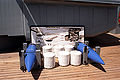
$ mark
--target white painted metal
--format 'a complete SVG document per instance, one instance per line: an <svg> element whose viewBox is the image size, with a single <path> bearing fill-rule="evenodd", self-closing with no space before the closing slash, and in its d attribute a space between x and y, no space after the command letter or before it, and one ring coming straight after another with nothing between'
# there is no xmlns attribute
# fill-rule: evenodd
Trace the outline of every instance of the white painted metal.
<svg viewBox="0 0 120 80"><path fill-rule="evenodd" d="M37 40L36 42L37 38L36 34L37 36L36 32L32 31L31 32L31 41L32 39L31 43L36 44Z"/></svg>

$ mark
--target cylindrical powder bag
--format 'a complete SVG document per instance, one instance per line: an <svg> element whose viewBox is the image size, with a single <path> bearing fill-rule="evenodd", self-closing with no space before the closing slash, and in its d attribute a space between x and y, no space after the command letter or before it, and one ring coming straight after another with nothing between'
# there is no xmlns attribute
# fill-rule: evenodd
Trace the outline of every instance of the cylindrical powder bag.
<svg viewBox="0 0 120 80"><path fill-rule="evenodd" d="M73 50L74 46L72 45L64 45L65 52L66 51L68 51L69 52Z"/></svg>
<svg viewBox="0 0 120 80"><path fill-rule="evenodd" d="M55 45L53 48L53 52L55 53L55 57L58 57L59 56L59 52L64 50L64 47L61 45Z"/></svg>
<svg viewBox="0 0 120 80"><path fill-rule="evenodd" d="M48 52L52 52L52 46L43 46L42 48L43 54Z"/></svg>
<svg viewBox="0 0 120 80"><path fill-rule="evenodd" d="M68 66L69 64L69 52L64 51L60 51L59 54L58 61L59 59L59 65L62 66Z"/></svg>
<svg viewBox="0 0 120 80"><path fill-rule="evenodd" d="M44 68L49 68L47 69L51 68L54 68L55 66L55 57L54 53L50 52L45 53L43 54L44 58Z"/></svg>
<svg viewBox="0 0 120 80"><path fill-rule="evenodd" d="M72 65L76 65L76 66L81 64L81 57L82 53L79 51L72 51L70 52L71 58L71 62L70 60L71 64Z"/></svg>

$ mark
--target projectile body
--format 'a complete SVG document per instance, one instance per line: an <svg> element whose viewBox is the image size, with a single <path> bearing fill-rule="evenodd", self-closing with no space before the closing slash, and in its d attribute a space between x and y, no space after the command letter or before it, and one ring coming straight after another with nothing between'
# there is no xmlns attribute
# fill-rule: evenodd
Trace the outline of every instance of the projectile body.
<svg viewBox="0 0 120 80"><path fill-rule="evenodd" d="M82 43L79 43L77 47L77 50L81 51L83 54L83 50L85 46L89 47L88 48L88 58L94 61L95 62L99 63L104 65L105 64L99 55L92 49L90 47Z"/></svg>
<svg viewBox="0 0 120 80"><path fill-rule="evenodd" d="M29 72L30 72L34 65L36 60L36 46L34 45L29 45L27 49L26 48L25 59L25 64L28 71Z"/></svg>

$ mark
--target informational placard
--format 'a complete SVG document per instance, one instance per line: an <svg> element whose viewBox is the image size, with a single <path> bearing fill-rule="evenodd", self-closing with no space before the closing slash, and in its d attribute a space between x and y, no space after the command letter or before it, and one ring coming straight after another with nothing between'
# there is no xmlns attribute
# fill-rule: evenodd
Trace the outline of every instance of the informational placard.
<svg viewBox="0 0 120 80"><path fill-rule="evenodd" d="M84 26L46 26L48 27L44 26L39 26L41 27L31 27L31 43L37 44L40 43L42 47L43 46L46 45L51 45L53 46L57 44L66 45L68 43L72 45L74 45L76 41L77 42L84 42Z"/></svg>

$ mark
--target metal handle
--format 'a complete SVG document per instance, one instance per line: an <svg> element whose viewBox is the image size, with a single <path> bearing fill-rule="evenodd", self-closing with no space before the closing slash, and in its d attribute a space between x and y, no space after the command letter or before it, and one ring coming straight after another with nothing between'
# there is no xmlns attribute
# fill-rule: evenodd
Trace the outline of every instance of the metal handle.
<svg viewBox="0 0 120 80"><path fill-rule="evenodd" d="M86 44L88 46L89 45L89 41L85 41L84 44Z"/></svg>
<svg viewBox="0 0 120 80"><path fill-rule="evenodd" d="M100 46L96 46L95 49L96 52L99 56L100 54Z"/></svg>
<svg viewBox="0 0 120 80"><path fill-rule="evenodd" d="M27 43L23 43L23 50L26 50L27 48Z"/></svg>

